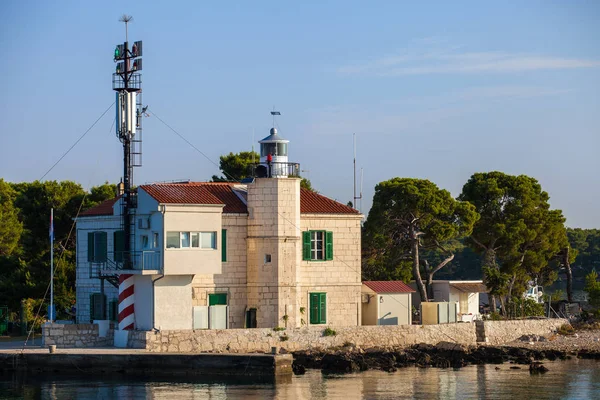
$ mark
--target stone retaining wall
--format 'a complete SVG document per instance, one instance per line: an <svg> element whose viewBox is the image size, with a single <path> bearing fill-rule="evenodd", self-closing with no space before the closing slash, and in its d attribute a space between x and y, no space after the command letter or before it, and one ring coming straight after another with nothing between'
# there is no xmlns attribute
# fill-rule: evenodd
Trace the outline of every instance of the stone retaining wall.
<svg viewBox="0 0 600 400"><path fill-rule="evenodd" d="M269 352L274 345L290 351L313 349L323 349L351 343L362 348L389 346L402 347L424 342L434 344L443 341L449 341L469 345L476 344L475 325L470 323L459 323L455 324L420 326L416 325L404 326L368 326L335 328L336 334L332 336L324 336L325 326L319 327L290 328L283 331L276 331L267 328L255 329L206 330L145 332L135 331L130 333L129 343L135 348L144 348L152 352L229 352L233 353L254 352Z"/></svg>
<svg viewBox="0 0 600 400"><path fill-rule="evenodd" d="M478 328L479 332L483 331L484 337L479 340L491 345L499 345L513 341L524 335L547 335L557 330L561 325L570 323L565 319L542 319L538 320L521 320L499 321L477 321Z"/></svg>
<svg viewBox="0 0 600 400"><path fill-rule="evenodd" d="M43 342L45 346L51 345L55 345L59 348L74 348L97 347L102 347L113 346L114 336L114 327L112 323L105 337L99 337L99 326L96 324L56 324L46 323L42 328Z"/></svg>

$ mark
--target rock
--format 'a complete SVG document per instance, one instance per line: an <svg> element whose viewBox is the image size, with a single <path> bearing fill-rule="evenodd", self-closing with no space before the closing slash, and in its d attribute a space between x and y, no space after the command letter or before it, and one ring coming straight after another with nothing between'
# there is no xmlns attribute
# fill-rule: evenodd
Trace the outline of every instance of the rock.
<svg viewBox="0 0 600 400"><path fill-rule="evenodd" d="M462 344L443 341L444 342L440 342L434 347L436 347L438 351L453 351L466 352L466 346L462 345Z"/></svg>
<svg viewBox="0 0 600 400"><path fill-rule="evenodd" d="M295 362L293 362L292 365L292 370L295 375L304 375L306 371L306 370L305 366Z"/></svg>
<svg viewBox="0 0 600 400"><path fill-rule="evenodd" d="M349 355L345 354L326 354L323 358L321 363L322 367L322 371L325 373L345 373L358 372L360 368L357 363L352 360Z"/></svg>
<svg viewBox="0 0 600 400"><path fill-rule="evenodd" d="M529 369L530 373L544 373L548 371L548 369L540 362L534 362L530 364Z"/></svg>
<svg viewBox="0 0 600 400"><path fill-rule="evenodd" d="M287 354L289 353L288 350L282 347L282 348L279 349L279 354Z"/></svg>

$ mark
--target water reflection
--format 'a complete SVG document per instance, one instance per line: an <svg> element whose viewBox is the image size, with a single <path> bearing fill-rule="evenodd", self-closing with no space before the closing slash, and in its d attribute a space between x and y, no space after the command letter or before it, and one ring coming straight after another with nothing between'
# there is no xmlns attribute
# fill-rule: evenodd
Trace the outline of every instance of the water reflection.
<svg viewBox="0 0 600 400"><path fill-rule="evenodd" d="M591 360L546 362L550 371L543 375L530 375L527 366L517 369L510 369L511 364L497 365L473 366L460 369L409 368L401 369L394 373L371 371L349 375L323 375L318 371L308 371L306 375L278 382L259 382L252 378L241 381L237 379L222 380L170 379L163 381L149 381L134 377L130 378L90 377L86 379L61 376L0 376L0 398L51 399L174 399L178 400L199 399L351 399L459 399L474 398L497 399L587 399L600 398L600 362Z"/></svg>

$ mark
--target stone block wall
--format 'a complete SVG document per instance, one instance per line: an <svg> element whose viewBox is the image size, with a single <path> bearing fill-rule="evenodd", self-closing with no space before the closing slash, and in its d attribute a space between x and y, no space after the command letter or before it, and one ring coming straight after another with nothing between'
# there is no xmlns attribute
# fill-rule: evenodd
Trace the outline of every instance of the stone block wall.
<svg viewBox="0 0 600 400"><path fill-rule="evenodd" d="M522 320L500 321L476 321L480 337L479 340L491 345L497 345L513 341L524 335L547 335L557 330L561 325L570 323L565 319L542 319L538 320ZM480 336L483 332L483 337Z"/></svg>
<svg viewBox="0 0 600 400"><path fill-rule="evenodd" d="M361 326L335 327L335 336L323 336L326 326L313 326L301 328L289 328L280 332L265 328L253 329L178 331L146 332L136 331L130 333L130 346L136 348L144 348L152 352L229 352L233 353L256 352L269 352L271 347L278 346L289 351L316 349L324 349L350 343L363 348L388 346L402 347L420 343L436 344L442 341L448 341L468 345L476 344L475 325L468 323L458 323L456 324L421 326L416 325L394 326Z"/></svg>
<svg viewBox="0 0 600 400"><path fill-rule="evenodd" d="M106 337L99 337L99 328L97 324L56 324L46 323L42 328L43 342L45 346L55 345L59 348L74 348L97 347L102 347L113 346L114 338L114 325L112 322L108 331Z"/></svg>

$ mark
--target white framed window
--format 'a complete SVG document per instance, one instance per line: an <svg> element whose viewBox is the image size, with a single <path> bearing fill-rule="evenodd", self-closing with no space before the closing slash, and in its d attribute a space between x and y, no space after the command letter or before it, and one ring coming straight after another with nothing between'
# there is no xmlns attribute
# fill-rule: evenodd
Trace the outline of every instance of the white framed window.
<svg viewBox="0 0 600 400"><path fill-rule="evenodd" d="M167 238L166 247L169 248L180 248L180 232L167 232Z"/></svg>
<svg viewBox="0 0 600 400"><path fill-rule="evenodd" d="M189 248L212 249L217 249L217 239L216 232L167 232L167 248Z"/></svg>
<svg viewBox="0 0 600 400"><path fill-rule="evenodd" d="M311 231L311 260L324 260L324 231Z"/></svg>
<svg viewBox="0 0 600 400"><path fill-rule="evenodd" d="M144 249L144 250L149 248L149 239L148 235L141 235L141 248Z"/></svg>

